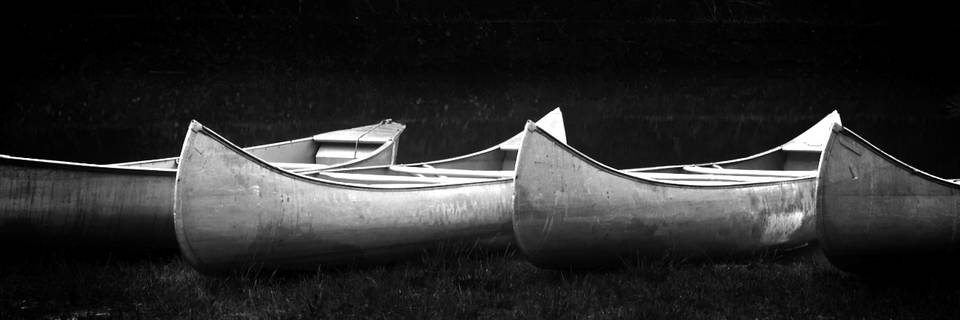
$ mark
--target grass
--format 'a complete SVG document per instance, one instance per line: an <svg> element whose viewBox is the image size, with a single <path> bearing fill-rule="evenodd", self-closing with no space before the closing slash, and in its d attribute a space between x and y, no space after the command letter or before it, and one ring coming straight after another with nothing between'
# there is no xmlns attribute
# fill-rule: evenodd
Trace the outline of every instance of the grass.
<svg viewBox="0 0 960 320"><path fill-rule="evenodd" d="M508 318L549 319L683 318L688 319L748 318L776 319L915 318L929 319L950 317L960 311L960 284L955 281L923 276L909 281L880 281L865 279L838 271L813 255L789 260L761 258L733 263L682 263L667 260L642 262L621 269L601 271L555 271L539 269L524 261L518 252L480 253L452 248L393 265L319 270L312 273L290 274L249 270L218 277L201 276L177 255L133 257L104 254L83 257L61 252L44 253L0 263L0 318L93 319L108 318L315 319L443 318L494 319Z"/></svg>

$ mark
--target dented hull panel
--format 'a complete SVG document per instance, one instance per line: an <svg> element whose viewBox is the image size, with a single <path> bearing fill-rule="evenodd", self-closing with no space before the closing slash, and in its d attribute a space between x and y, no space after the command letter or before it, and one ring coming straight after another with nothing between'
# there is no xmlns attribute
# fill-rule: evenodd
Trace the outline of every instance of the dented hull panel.
<svg viewBox="0 0 960 320"><path fill-rule="evenodd" d="M877 148L848 129L836 126L826 149L821 172L821 186L819 200L821 219L820 230L824 252L836 266L851 271L866 271L888 267L891 260L907 263L903 256L942 256L955 258L960 252L960 184L930 175L907 165Z"/></svg>
<svg viewBox="0 0 960 320"><path fill-rule="evenodd" d="M182 252L190 263L200 271L211 273L254 266L276 269L312 270L320 266L389 261L411 256L439 243L449 241L478 243L482 246L502 246L513 240L511 227L513 179L502 179L473 183L389 189L334 183L284 171L247 154L199 124L193 123L185 143L175 189L175 227Z"/></svg>
<svg viewBox="0 0 960 320"><path fill-rule="evenodd" d="M517 166L514 229L519 247L535 265L550 268L597 267L620 263L624 260L654 256L682 258L699 258L744 255L775 248L787 248L803 245L816 239L815 201L817 181L814 177L792 179L784 181L723 186L699 186L679 185L634 177L596 162L550 136L535 126L529 126Z"/></svg>

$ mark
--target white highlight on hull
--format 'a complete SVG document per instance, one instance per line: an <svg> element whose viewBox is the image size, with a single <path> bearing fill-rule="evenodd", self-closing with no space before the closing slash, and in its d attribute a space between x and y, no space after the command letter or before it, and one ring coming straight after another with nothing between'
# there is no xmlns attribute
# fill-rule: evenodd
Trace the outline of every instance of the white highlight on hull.
<svg viewBox="0 0 960 320"><path fill-rule="evenodd" d="M785 243L789 241L792 235L802 227L805 214L804 210L796 210L798 211L788 212L783 214L773 215L768 217L764 228L762 239L764 244L776 244Z"/></svg>

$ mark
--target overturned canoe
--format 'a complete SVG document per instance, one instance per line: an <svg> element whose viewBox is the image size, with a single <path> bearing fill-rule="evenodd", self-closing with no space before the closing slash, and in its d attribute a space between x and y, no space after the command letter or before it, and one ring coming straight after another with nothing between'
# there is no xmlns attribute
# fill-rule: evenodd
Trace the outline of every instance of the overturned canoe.
<svg viewBox="0 0 960 320"><path fill-rule="evenodd" d="M821 241L824 253L835 266L848 271L868 273L902 269L939 267L923 263L953 262L955 267L960 254L960 184L934 176L914 168L885 153L850 130L838 125L834 129L825 151L820 173L821 185L818 191Z"/></svg>
<svg viewBox="0 0 960 320"><path fill-rule="evenodd" d="M514 230L518 246L535 265L547 268L589 268L620 264L627 260L655 256L682 259L739 256L770 249L802 246L816 239L815 200L817 185L816 166L830 126L840 118L834 112L796 139L772 150L746 158L709 164L669 166L645 169L617 170L596 162L532 124L528 125L517 164L514 222Z"/></svg>
<svg viewBox="0 0 960 320"><path fill-rule="evenodd" d="M243 151L200 124L192 123L185 142L175 190L175 224L181 251L191 265L202 272L211 273L254 266L272 269L314 269L322 265L383 262L411 256L443 242L465 242L484 246L503 245L512 239L513 159L516 155L519 137L482 151L461 157L406 166L387 166L313 174L299 174L278 168ZM563 133L561 113L557 109L542 120L544 125L560 125L553 132Z"/></svg>
<svg viewBox="0 0 960 320"><path fill-rule="evenodd" d="M39 244L96 246L137 249L177 249L172 217L173 193L178 158L171 158L106 165L101 165L25 158L0 155L0 236L6 245L21 247ZM396 139L404 129L403 125L389 121L377 124L322 134L306 138L248 148L250 153L292 170L307 170L328 169L357 165L391 164L395 157Z"/></svg>

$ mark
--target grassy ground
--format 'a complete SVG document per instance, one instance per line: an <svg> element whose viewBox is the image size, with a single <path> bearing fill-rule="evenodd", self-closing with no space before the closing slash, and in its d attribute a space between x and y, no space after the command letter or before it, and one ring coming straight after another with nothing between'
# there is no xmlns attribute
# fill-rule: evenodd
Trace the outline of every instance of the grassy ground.
<svg viewBox="0 0 960 320"><path fill-rule="evenodd" d="M869 280L838 271L813 254L795 258L757 258L749 261L710 263L681 263L668 260L645 262L617 270L568 272L541 270L529 264L516 252L478 253L452 248L393 265L358 268L324 269L305 274L282 274L252 271L238 272L221 277L207 277L196 272L179 256L128 257L103 254L74 259L72 254L50 252L0 263L0 318L92 319L107 318L210 318L222 319L379 318L488 318L559 319L668 318L697 319L740 318L870 319L949 318L960 312L960 281L922 276L907 280Z"/></svg>

